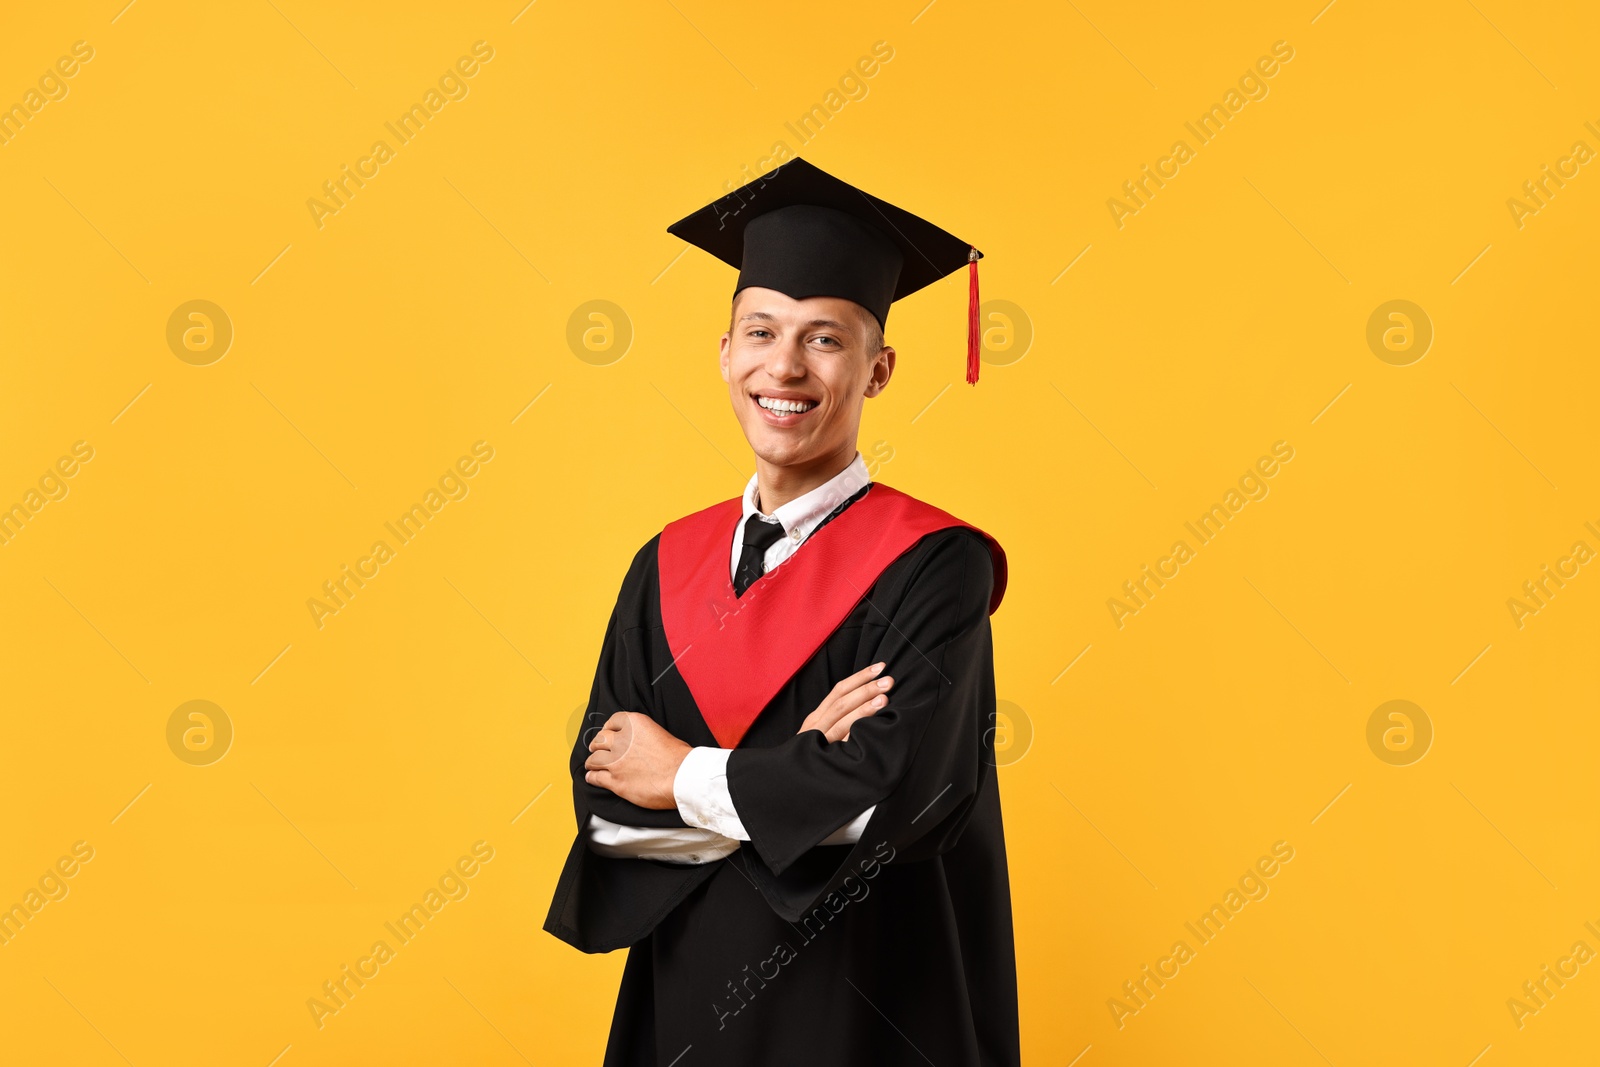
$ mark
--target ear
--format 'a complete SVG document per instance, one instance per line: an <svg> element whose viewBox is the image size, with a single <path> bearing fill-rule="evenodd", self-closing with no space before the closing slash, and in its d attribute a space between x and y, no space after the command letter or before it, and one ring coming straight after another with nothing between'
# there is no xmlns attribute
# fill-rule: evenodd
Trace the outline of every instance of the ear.
<svg viewBox="0 0 1600 1067"><path fill-rule="evenodd" d="M871 369L871 373L863 396L869 398L876 397L886 388L892 376L895 366L896 352L893 347L885 345L881 349Z"/></svg>
<svg viewBox="0 0 1600 1067"><path fill-rule="evenodd" d="M722 379L726 382L731 383L730 370L730 361L731 339L739 298L742 294L742 290L734 295L730 303L730 317L729 326L722 336L720 342L720 368Z"/></svg>

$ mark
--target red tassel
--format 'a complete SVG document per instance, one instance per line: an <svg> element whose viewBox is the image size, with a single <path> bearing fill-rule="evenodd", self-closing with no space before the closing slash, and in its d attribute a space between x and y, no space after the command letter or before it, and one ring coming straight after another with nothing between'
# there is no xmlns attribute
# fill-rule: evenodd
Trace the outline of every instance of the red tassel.
<svg viewBox="0 0 1600 1067"><path fill-rule="evenodd" d="M978 251L969 245L969 292L967 362L966 382L973 385L978 381L980 358L979 313Z"/></svg>

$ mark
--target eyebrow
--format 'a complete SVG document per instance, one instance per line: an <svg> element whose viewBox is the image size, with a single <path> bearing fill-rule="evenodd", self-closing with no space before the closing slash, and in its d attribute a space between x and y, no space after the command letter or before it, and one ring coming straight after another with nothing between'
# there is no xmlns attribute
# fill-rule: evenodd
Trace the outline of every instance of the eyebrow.
<svg viewBox="0 0 1600 1067"><path fill-rule="evenodd" d="M853 332L851 327L839 321L825 318L814 318L801 325L816 327L829 327L846 332ZM776 317L768 313L759 311L747 313L739 318L740 324L749 319L757 319L777 323Z"/></svg>

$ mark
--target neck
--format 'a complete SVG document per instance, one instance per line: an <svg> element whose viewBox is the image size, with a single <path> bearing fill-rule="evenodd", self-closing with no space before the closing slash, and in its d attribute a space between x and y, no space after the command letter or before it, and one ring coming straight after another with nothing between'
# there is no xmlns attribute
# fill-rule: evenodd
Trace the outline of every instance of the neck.
<svg viewBox="0 0 1600 1067"><path fill-rule="evenodd" d="M803 464L791 465L775 465L757 456L758 503L762 514L770 515L779 507L819 487L840 473L853 462L858 449L853 441L836 451Z"/></svg>

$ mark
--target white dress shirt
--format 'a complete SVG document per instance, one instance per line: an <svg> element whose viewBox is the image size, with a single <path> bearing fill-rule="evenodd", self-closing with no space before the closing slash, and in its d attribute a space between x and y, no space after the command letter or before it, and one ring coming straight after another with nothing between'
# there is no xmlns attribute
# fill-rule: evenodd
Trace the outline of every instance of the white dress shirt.
<svg viewBox="0 0 1600 1067"><path fill-rule="evenodd" d="M682 762L674 781L674 796L687 828L650 828L621 825L590 815L589 849L604 856L654 859L693 864L713 862L732 853L749 837L734 807L726 782L726 765L731 749L695 746ZM736 576L746 522L757 521L780 523L786 533L766 550L763 560L763 575L787 560L834 509L865 487L871 480L859 451L849 465L824 484L766 514L760 510L758 480L753 474L743 494L741 522L735 528L730 555L730 577ZM844 844L858 841L875 808L875 804L825 839L820 844Z"/></svg>
<svg viewBox="0 0 1600 1067"><path fill-rule="evenodd" d="M782 524L785 534L766 550L763 562L763 574L769 572L791 556L822 520L841 504L866 486L871 480L863 459L858 451L852 462L827 482L777 508L768 516L759 509L759 490L757 477L752 475L743 494L742 507L743 516L732 537L730 557L730 577L736 577L743 544L744 525L753 518L757 521Z"/></svg>

